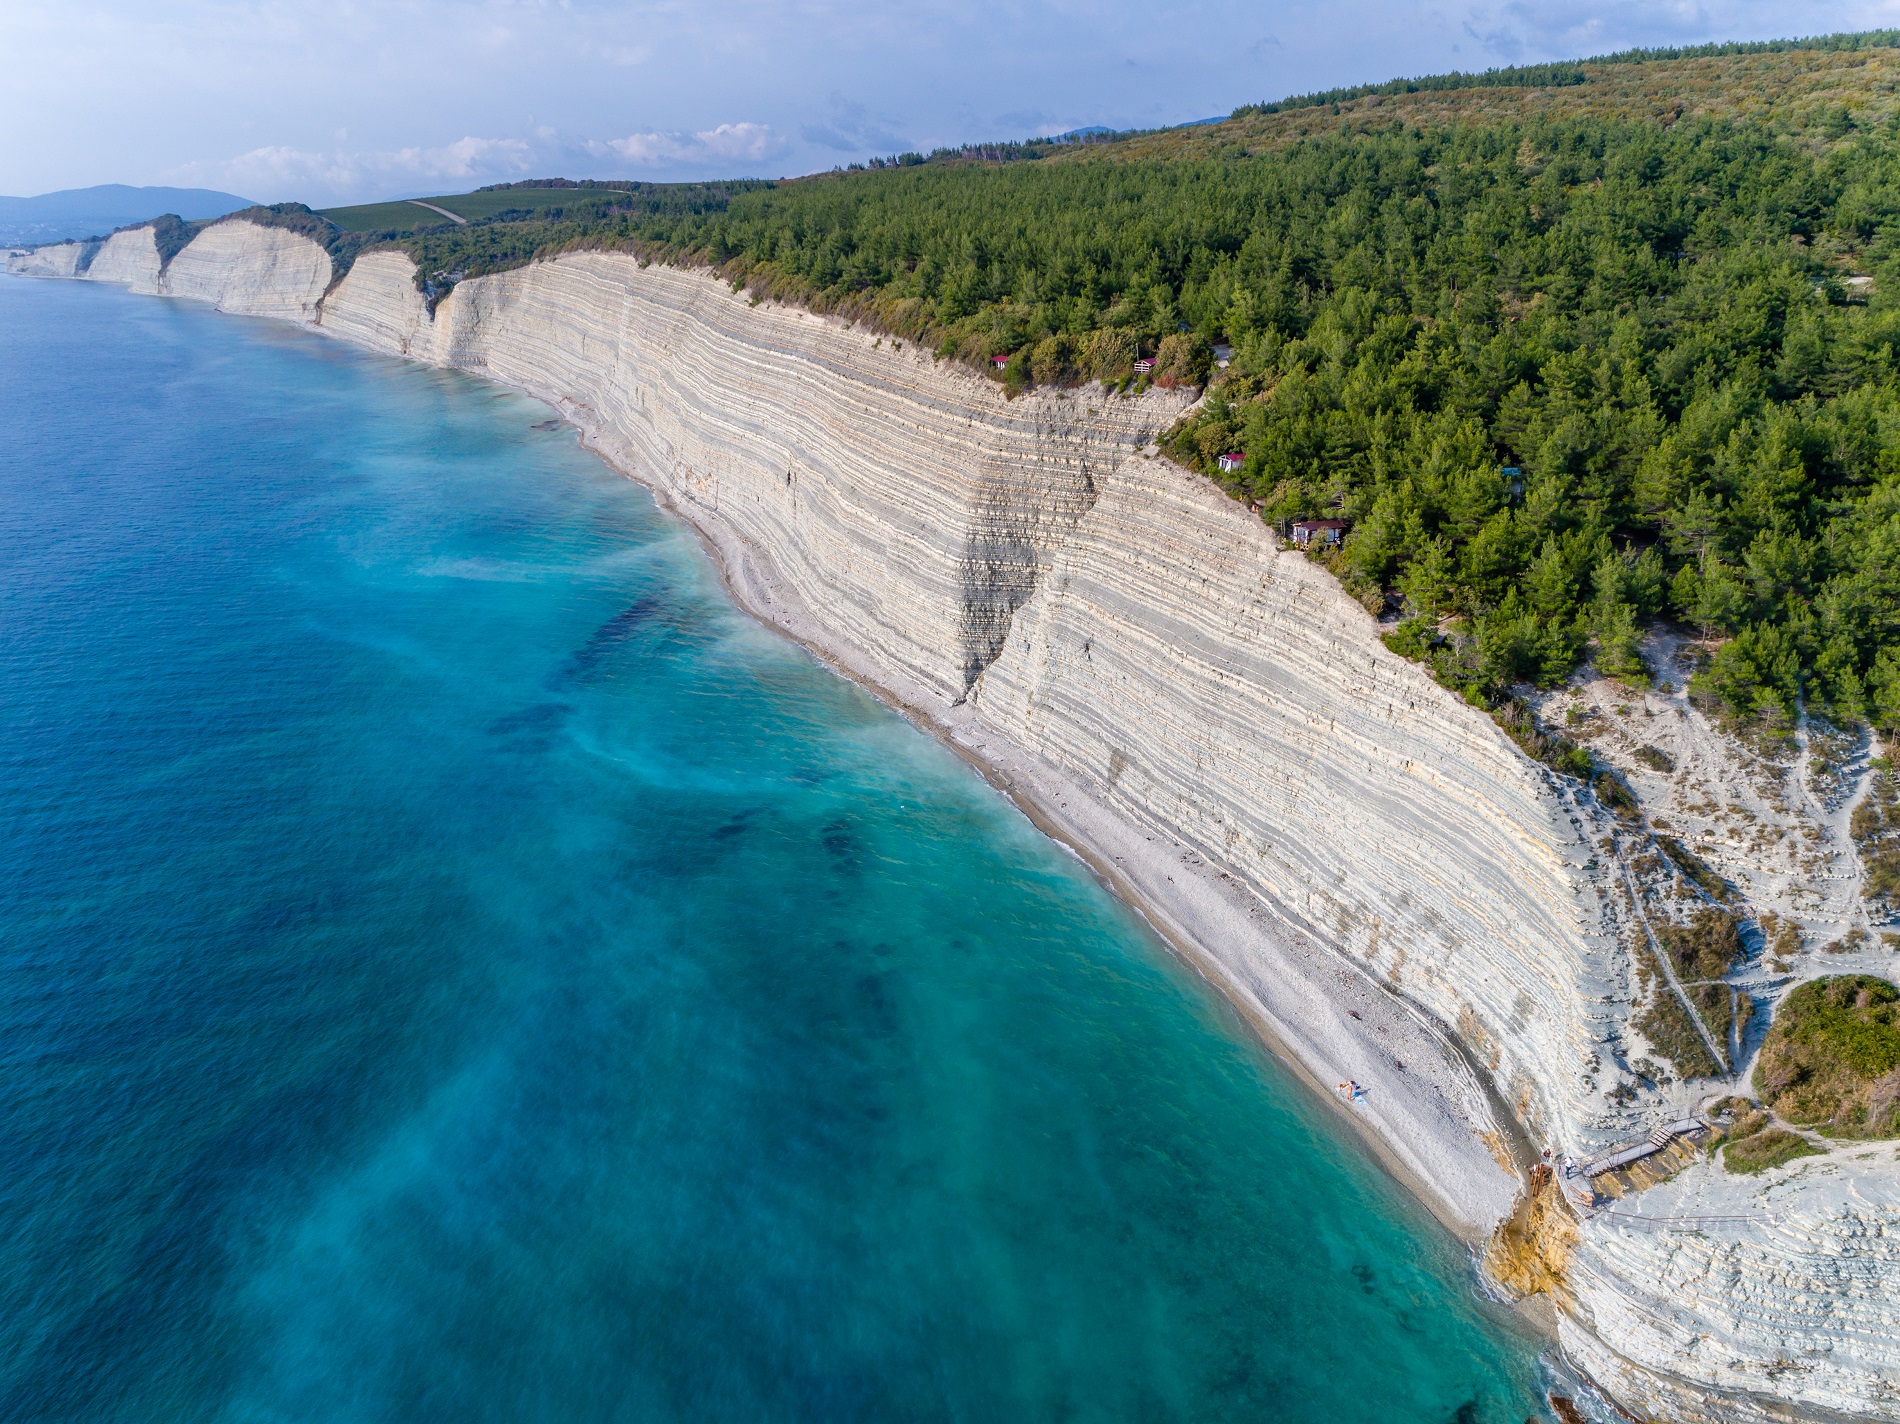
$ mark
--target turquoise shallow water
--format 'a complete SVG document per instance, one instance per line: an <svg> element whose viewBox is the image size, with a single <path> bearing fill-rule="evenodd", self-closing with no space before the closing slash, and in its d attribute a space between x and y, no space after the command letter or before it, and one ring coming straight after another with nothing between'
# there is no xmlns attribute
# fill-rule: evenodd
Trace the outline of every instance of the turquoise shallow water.
<svg viewBox="0 0 1900 1424"><path fill-rule="evenodd" d="M277 328L93 287L0 281L0 1293L0 1419L156 1421L1522 1421L1533 1405L1534 1350L1477 1300L1463 1256L1081 869L941 747L731 608L691 535L519 397Z"/></svg>

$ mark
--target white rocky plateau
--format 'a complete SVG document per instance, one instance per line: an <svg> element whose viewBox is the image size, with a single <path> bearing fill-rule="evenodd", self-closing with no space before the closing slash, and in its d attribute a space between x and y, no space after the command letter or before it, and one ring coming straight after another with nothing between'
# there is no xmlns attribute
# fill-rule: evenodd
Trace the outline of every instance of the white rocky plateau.
<svg viewBox="0 0 1900 1424"><path fill-rule="evenodd" d="M1477 1248L1523 1205L1531 1163L1597 1155L1746 1085L1752 1056L1733 1041L1734 1080L1673 1081L1633 1022L1656 986L1640 966L1646 921L1695 906L1699 893L1575 783L1530 760L1493 722L1382 645L1376 623L1331 577L1207 481L1160 458L1151 442L1186 406L1179 395L1112 396L1097 386L1020 397L910 345L788 306L756 302L709 274L585 252L455 284L432 314L400 252L363 254L339 283L321 246L288 230L227 218L163 264L150 228L13 257L15 273L100 280L308 325L383 353L473 372L531 393L558 409L608 461L649 486L702 533L740 602L956 746L1143 913L1326 1096L1355 1079L1368 1094L1342 1110L1399 1176ZM1900 1420L1900 1166L1894 1143L1852 1143L1746 1178L1691 1150L1670 1179L1586 1211L1552 1188L1532 1234L1565 1357L1635 1418ZM1869 780L1866 742L1806 727L1791 762L1762 757L1712 726L1684 696L1583 678L1537 704L1626 774L1646 813L1801 938L1775 968L1756 950L1732 978L1764 1011L1794 984L1829 973L1893 971L1878 933L1843 955L1819 947L1870 928L1846 818ZM1681 651L1663 639L1652 650L1666 667Z"/></svg>

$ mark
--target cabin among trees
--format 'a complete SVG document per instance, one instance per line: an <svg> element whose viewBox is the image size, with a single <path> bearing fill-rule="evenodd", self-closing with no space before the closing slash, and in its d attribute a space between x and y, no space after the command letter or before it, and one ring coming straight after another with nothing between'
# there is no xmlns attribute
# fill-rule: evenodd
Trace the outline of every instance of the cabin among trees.
<svg viewBox="0 0 1900 1424"><path fill-rule="evenodd" d="M1306 549L1316 543L1323 546L1340 544L1350 526L1347 521L1337 519L1297 520L1291 525L1290 534L1291 541L1297 548Z"/></svg>

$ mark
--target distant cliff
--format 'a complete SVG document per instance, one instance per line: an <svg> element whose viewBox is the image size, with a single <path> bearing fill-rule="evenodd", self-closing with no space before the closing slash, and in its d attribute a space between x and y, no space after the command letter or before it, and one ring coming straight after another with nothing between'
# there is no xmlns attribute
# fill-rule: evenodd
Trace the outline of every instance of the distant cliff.
<svg viewBox="0 0 1900 1424"><path fill-rule="evenodd" d="M1365 610L1242 507L1151 451L1185 400L1165 393L1113 398L1097 387L1010 399L994 384L838 321L747 298L708 276L587 253L460 282L431 315L401 254L363 255L337 286L324 250L296 234L233 220L209 227L163 268L149 236L35 253L15 270L107 280L313 325L377 350L479 373L547 398L612 462L648 483L706 535L743 602L937 727L1090 859L1322 1087L1349 1076L1371 1089L1358 1120L1441 1214L1476 1238L1504 1223L1540 1150L1584 1158L1686 1113L1710 1087L1649 1079L1630 1066L1648 1049L1635 1010L1655 990L1641 941L1649 900L1604 809L1519 751L1491 721L1383 647ZM1502 1279L1553 1294L1569 1355L1636 1408L1678 1418L1900 1417L1900 1168L1886 1143L1869 1159L1833 1154L1742 1180L1702 1162L1610 1212L1578 1213L1546 1191L1499 1236ZM1679 698L1581 690L1612 715L1680 723L1685 757L1721 742Z"/></svg>

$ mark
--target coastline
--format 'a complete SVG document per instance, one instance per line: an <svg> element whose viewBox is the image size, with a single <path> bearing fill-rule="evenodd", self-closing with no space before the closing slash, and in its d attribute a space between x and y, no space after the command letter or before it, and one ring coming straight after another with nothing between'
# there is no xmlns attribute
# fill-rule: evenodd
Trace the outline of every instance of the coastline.
<svg viewBox="0 0 1900 1424"><path fill-rule="evenodd" d="M1349 961L1310 941L1295 947L1260 924L1275 911L1266 901L1183 844L1151 838L1064 773L1008 740L963 702L936 714L931 694L884 669L825 629L773 572L766 555L702 505L688 509L664 485L617 461L577 406L544 392L496 380L548 405L609 468L640 485L695 535L733 603L754 621L796 644L945 746L1012 802L1039 832L1074 855L1111 894L1142 921L1174 958L1209 985L1265 1050L1294 1075L1403 1190L1476 1256L1491 1235L1495 1222L1462 1206L1449 1187L1412 1167L1393 1147L1392 1124L1367 1115L1325 1081L1333 1066L1352 1082L1387 1076L1377 1061L1395 1046L1420 1066L1436 1054L1465 1068L1485 1091L1502 1132L1491 1156L1522 1180L1538 1155L1527 1133L1460 1045L1425 1014ZM1279 995L1247 983L1209 946L1217 940L1246 941L1248 953L1271 955ZM1299 1020L1287 998L1298 998L1310 1009L1339 1001L1341 990L1361 1005L1392 1005L1355 1032L1342 1012ZM1556 1332L1538 1311L1516 1311L1553 1339ZM1434 1123L1454 1141L1462 1132L1447 1116ZM1318 981L1326 972L1345 982L1329 994ZM1177 887L1167 898L1150 888L1157 881ZM1398 1041L1381 1046L1377 1033Z"/></svg>
<svg viewBox="0 0 1900 1424"><path fill-rule="evenodd" d="M289 321L377 354L455 369L536 398L577 429L582 444L615 471L645 487L701 540L733 601L751 617L797 643L951 749L1017 806L1041 832L1070 851L1184 963L1228 1003L1260 1044L1316 1094L1394 1181L1474 1253L1514 1208L1535 1147L1485 1070L1443 1022L1399 992L1397 967L1384 979L1333 946L1327 928L1307 922L1184 840L1155 828L1154 835L984 715L977 695L951 700L810 611L766 551L721 513L716 483L711 498L642 464L647 451L595 408L567 394L459 357L326 320L324 305L294 311L273 296L257 311L248 295L236 313ZM962 400L957 374L941 375L927 362L941 400ZM1365 1086L1366 1096L1349 1103L1334 1086L1344 1080ZM211 301L210 292L165 290L155 293ZM850 328L845 337L870 351L873 339ZM1123 449L1123 464L1158 457ZM262 291L274 291L275 275L259 272ZM1224 511L1232 501L1209 489ZM246 224L222 229L234 240Z"/></svg>
<svg viewBox="0 0 1900 1424"><path fill-rule="evenodd" d="M1443 1022L1399 993L1395 974L1384 980L1333 947L1324 928L1305 922L1184 840L1147 830L984 716L973 698L947 699L810 612L757 543L721 514L716 486L710 501L641 467L643 450L592 407L567 395L440 352L431 355L373 333L331 325L320 307L299 315L272 300L269 310L235 312L289 321L376 354L456 369L540 400L576 429L582 444L616 472L639 483L696 533L733 601L751 617L797 643L951 749L1017 806L1041 832L1067 849L1235 1012L1260 1044L1316 1094L1392 1178L1474 1254L1513 1209L1535 1148L1486 1071ZM1364 1085L1367 1096L1348 1103L1335 1088L1342 1080ZM940 377L930 377L954 400L957 376ZM872 339L852 329L848 338L869 348ZM1156 458L1150 449L1126 461Z"/></svg>
<svg viewBox="0 0 1900 1424"><path fill-rule="evenodd" d="M456 320L369 328L359 307L332 324L328 302L304 319L235 305L235 313L292 320L373 353L460 371L539 399L576 430L583 445L616 472L643 485L701 541L731 598L746 614L792 640L943 743L1013 802L1039 831L1067 849L1236 1013L1255 1040L1325 1102L1390 1178L1468 1249L1478 1290L1538 1336L1557 1344L1552 1313L1541 1299L1507 1304L1476 1258L1484 1243L1517 1203L1527 1163L1538 1155L1495 1083L1496 1060L1480 1063L1444 1020L1410 1002L1397 981L1406 954L1402 923L1390 926L1385 953L1399 945L1389 973L1357 961L1333 926L1299 916L1197 849L1108 803L1000 724L1007 713L914 679L912 670L853 636L848 620L817 617L773 563L775 528L748 530L722 508L720 480L647 427L646 411L600 405L590 385L567 388L573 373L514 357L513 369L498 370L482 344L461 345ZM1294 617L1326 616L1331 602L1347 603L1329 579L1261 533L1258 523L1207 483L1123 445L1109 479L1131 470L1131 486L1188 489L1197 528L1251 526L1242 554L1256 572L1291 589ZM982 427L994 394L980 380L906 356L909 379ZM851 361L869 359L868 379L890 378L870 334L803 313ZM1096 397L1079 392L1024 403L1053 420ZM1355 672L1336 691L1352 698L1395 695L1391 685ZM489 302L514 300L505 286L468 317L485 344ZM1367 1086L1369 1098L1348 1104L1333 1085L1344 1078ZM1423 795L1458 791L1427 764ZM744 307L745 300L711 284L714 305ZM728 486L724 498L740 516L739 486ZM333 294L341 307L351 290L347 282ZM1350 606L1350 634L1363 614Z"/></svg>
<svg viewBox="0 0 1900 1424"><path fill-rule="evenodd" d="M702 542L733 601L950 747L1132 910L1245 1021L1245 1030L1333 1107L1391 1178L1471 1246L1512 1216L1534 1148L1587 1159L1683 1115L1703 1086L1629 1081L1646 1041L1613 824L1601 807L1527 758L1493 723L1384 647L1366 611L1207 480L1152 457L1152 439L1182 404L1157 391L1123 404L1092 388L1006 400L994 384L795 305L754 302L704 274L585 251L462 282L434 311L423 305L408 258L374 252L326 287L310 242L242 221L214 227L169 267L130 231L114 238L137 271L96 278L310 327L372 352L477 376L549 404L611 469L642 484ZM1868 1168L1878 1198L1831 1204L1822 1179L1844 1165L1835 1153L1729 1188L1804 1204L1781 1230L1735 1216L1665 1220L1586 1212L1551 1250L1549 1282L1517 1312L1590 1378L1644 1415L1681 1420L1900 1419L1891 1361L1900 1255L1878 1244L1891 1233L1890 1164ZM1372 1090L1349 1106L1331 1086L1343 1077ZM1509 1294L1478 1264L1482 1292Z"/></svg>
<svg viewBox="0 0 1900 1424"><path fill-rule="evenodd" d="M886 1418L1077 1411L1112 1421L1160 1401L1191 1419L1283 1406L1297 1418L1525 1419L1540 1404L1555 1354L1478 1286L1466 1252L1335 1124L1125 906L927 730L735 605L698 533L519 390L179 304L128 302L118 290L0 283L0 327L15 336L14 550L26 579L20 694L52 715L20 730L47 754L19 775L92 793L107 817L78 860L59 854L72 797L27 806L50 831L16 861L42 867L11 920L50 952L12 977L67 992L74 1053L179 1089L127 1103L106 1164L145 1184L194 1186L207 1149L227 1168L204 1213L126 1193L109 1240L68 1189L88 1182L86 1142L55 1131L37 1182L83 1251L18 1252L25 1273L80 1316L153 1228L182 1242L199 1311L141 1294L112 1343L69 1330L15 1393L59 1416L75 1369L162 1394L241 1331L238 1388L206 1375L191 1414L360 1391L373 1403L427 1390L455 1424L492 1397L552 1397L583 1418L602 1400L671 1396L685 1424L707 1407L752 1417L828 1396ZM194 963L146 953L119 998L167 1007L194 993L205 1008L164 1061L116 1057L95 975L63 972L74 954L112 963L227 903ZM119 749L124 716L149 708L132 742L208 774L130 785L66 732ZM145 846L182 820L207 825L156 901ZM115 899L103 943L58 914L67 881ZM39 1115L80 1132L98 1118L95 1074ZM231 1267L209 1217L260 1245ZM160 1161L137 1149L142 1125L175 1145ZM261 1014L294 1034L243 1032Z"/></svg>

